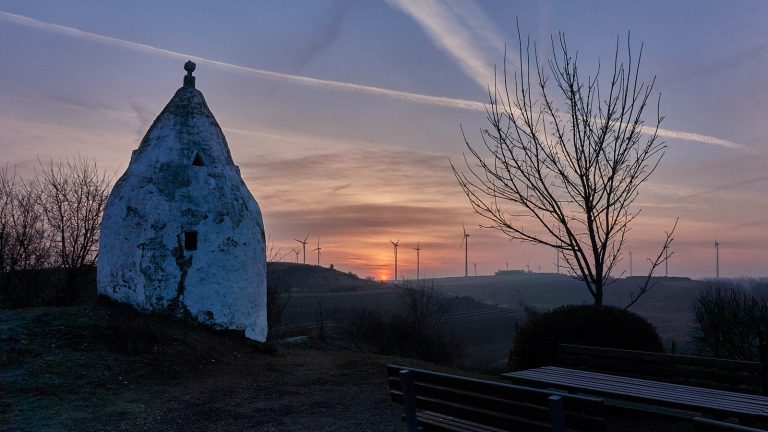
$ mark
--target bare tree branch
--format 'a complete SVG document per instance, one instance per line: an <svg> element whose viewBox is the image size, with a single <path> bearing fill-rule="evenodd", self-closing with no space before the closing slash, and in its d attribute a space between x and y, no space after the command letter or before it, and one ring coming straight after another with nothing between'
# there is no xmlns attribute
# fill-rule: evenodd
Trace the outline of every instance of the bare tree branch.
<svg viewBox="0 0 768 432"><path fill-rule="evenodd" d="M653 93L655 78L646 84L638 77L643 48L634 56L628 34L625 54L618 36L609 79L604 87L600 80L600 63L594 76L585 77L578 67L578 56L570 53L564 33L551 40L551 59L541 65L535 46L526 38L525 45L518 29L519 65L515 71L508 70L505 53L503 82L490 89L486 116L490 127L481 130L482 145L472 146L462 128L462 134L469 153L464 155L464 168L460 170L452 163L452 170L475 212L486 220L482 227L499 230L514 239L558 249L570 274L584 282L596 304L602 304L605 286L611 282L611 274L621 260L631 224L641 211L632 208L641 186L657 168L666 148L656 133L663 118L656 112L654 128L646 129L643 114ZM630 305L650 289L647 281ZM674 228L667 234L664 249L672 243ZM659 264L658 258L652 261L651 275Z"/></svg>

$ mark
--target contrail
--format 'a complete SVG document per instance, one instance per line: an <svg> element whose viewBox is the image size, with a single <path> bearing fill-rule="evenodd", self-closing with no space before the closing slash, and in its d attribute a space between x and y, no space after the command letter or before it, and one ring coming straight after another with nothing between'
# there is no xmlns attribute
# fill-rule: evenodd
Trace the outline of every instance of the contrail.
<svg viewBox="0 0 768 432"><path fill-rule="evenodd" d="M748 146L730 141L710 136L688 132L669 130L660 128L657 133L660 137L676 139L723 147L733 150L738 150L750 153L755 153L756 150ZM653 133L653 127L643 127L643 133Z"/></svg>
<svg viewBox="0 0 768 432"><path fill-rule="evenodd" d="M485 54L487 46L502 54L504 46L503 39L490 21L474 4L466 0L460 3L437 0L421 0L417 1L399 0L387 0L387 2L412 18L422 28L434 45L453 58L463 72L483 89L487 89L494 81L493 68Z"/></svg>
<svg viewBox="0 0 768 432"><path fill-rule="evenodd" d="M6 12L0 10L0 19L23 26L57 34L123 48L144 53L182 59L191 59L221 69L248 75L330 89L355 92L438 106L485 112L487 105L481 102L461 99L433 96L387 89L344 82L333 81L276 72L242 66L160 48L135 42L89 32ZM659 129L658 134L663 137L677 139L724 147L730 149L746 151L753 151L749 147L730 141L704 135L687 132Z"/></svg>
<svg viewBox="0 0 768 432"><path fill-rule="evenodd" d="M42 21L27 17L0 11L0 18L16 24L44 31L77 38L145 53L183 59L189 59L222 69L249 75L303 84L311 86L370 94L409 101L419 103L484 112L486 105L482 102L412 93L350 83L319 79L303 76L287 74L242 66L160 48L148 45L80 30L75 28L60 25Z"/></svg>

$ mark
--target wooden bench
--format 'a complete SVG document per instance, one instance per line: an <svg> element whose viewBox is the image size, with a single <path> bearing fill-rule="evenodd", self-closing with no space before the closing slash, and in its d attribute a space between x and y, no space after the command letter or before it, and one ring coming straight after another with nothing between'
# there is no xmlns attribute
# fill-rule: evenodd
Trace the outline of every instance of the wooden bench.
<svg viewBox="0 0 768 432"><path fill-rule="evenodd" d="M761 363L679 355L594 347L576 345L560 344L558 348L557 365L571 369L578 369L687 385L754 394L768 394L768 378Z"/></svg>
<svg viewBox="0 0 768 432"><path fill-rule="evenodd" d="M695 428L695 432L767 432L763 429L752 428L731 423L729 423L698 417L694 419Z"/></svg>
<svg viewBox="0 0 768 432"><path fill-rule="evenodd" d="M594 398L528 388L497 382L483 380L394 365L388 365L387 370L389 387L392 401L404 404L406 425L409 432L424 430L491 432L510 431L562 432L567 431L606 431L602 400Z"/></svg>
<svg viewBox="0 0 768 432"><path fill-rule="evenodd" d="M634 403L702 414L707 417L722 419L734 418L745 424L766 424L768 420L768 397L655 381L556 367L544 367L502 374L502 378L516 384L547 389L551 388L605 398L607 402L617 401Z"/></svg>

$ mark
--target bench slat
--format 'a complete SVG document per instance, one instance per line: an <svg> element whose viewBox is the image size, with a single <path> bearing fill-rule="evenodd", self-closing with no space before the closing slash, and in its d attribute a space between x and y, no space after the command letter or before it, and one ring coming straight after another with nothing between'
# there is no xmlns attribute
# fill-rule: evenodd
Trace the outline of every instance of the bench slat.
<svg viewBox="0 0 768 432"><path fill-rule="evenodd" d="M430 423L430 428L444 430L463 430L473 431L477 428L488 427L492 430L539 431L552 431L549 401L549 397L555 393L563 399L563 419L569 431L605 431L605 420L603 414L603 403L601 399L540 390L498 382L482 380L405 367L397 365L388 365L387 370L391 398L393 402L404 403L403 390L400 378L402 372L414 379L415 407L420 424L430 421L441 423L440 428ZM461 425L462 421L468 422L468 427L464 430ZM435 416L441 416L442 420L435 420Z"/></svg>
<svg viewBox="0 0 768 432"><path fill-rule="evenodd" d="M694 418L695 432L766 432L765 430L748 427L704 418L698 417Z"/></svg>
<svg viewBox="0 0 768 432"><path fill-rule="evenodd" d="M768 378L762 364L758 362L753 362L679 355L566 344L559 344L557 360L558 365L574 369L583 369L689 385L760 394L768 387Z"/></svg>
<svg viewBox="0 0 768 432"><path fill-rule="evenodd" d="M531 370L503 374L503 377L517 383L524 383L538 387L552 387L608 397L615 399L636 401L663 406L713 414L724 417L733 416L744 418L761 418L768 421L768 397L764 397L660 382L553 367L545 367Z"/></svg>

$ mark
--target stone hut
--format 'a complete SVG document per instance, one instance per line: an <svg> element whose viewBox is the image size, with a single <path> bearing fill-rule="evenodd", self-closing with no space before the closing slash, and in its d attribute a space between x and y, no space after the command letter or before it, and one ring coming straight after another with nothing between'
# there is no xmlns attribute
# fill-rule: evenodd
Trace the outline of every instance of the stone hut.
<svg viewBox="0 0 768 432"><path fill-rule="evenodd" d="M200 91L195 88L194 63L187 61L183 83L149 129L137 149L133 151L129 165L112 190L104 212L100 238L97 283L99 293L132 306L141 311L167 313L223 329L244 330L246 337L263 342L267 335L265 234L259 206L245 184L231 156L226 139Z"/></svg>

